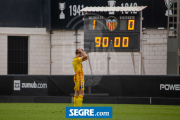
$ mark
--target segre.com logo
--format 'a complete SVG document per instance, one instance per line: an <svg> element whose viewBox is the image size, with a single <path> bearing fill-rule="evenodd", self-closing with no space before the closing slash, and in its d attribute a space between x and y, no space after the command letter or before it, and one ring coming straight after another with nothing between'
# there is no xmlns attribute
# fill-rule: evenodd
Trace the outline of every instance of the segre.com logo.
<svg viewBox="0 0 180 120"><path fill-rule="evenodd" d="M66 107L66 118L112 118L112 107Z"/></svg>

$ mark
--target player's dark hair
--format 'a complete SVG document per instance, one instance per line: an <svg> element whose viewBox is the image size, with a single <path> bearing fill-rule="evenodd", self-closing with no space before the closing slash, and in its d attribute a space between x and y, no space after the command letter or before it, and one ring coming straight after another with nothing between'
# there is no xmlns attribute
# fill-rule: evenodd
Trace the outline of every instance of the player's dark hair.
<svg viewBox="0 0 180 120"><path fill-rule="evenodd" d="M78 48L75 53L76 53L77 56L78 53ZM81 49L82 51L84 50L82 49Z"/></svg>
<svg viewBox="0 0 180 120"><path fill-rule="evenodd" d="M76 53L77 56L78 53L78 48L75 53Z"/></svg>

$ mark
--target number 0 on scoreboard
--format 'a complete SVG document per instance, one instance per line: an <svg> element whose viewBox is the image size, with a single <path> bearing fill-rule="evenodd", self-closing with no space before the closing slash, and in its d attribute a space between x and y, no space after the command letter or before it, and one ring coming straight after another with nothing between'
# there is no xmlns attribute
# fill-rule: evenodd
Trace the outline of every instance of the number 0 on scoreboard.
<svg viewBox="0 0 180 120"><path fill-rule="evenodd" d="M128 23L128 30L134 30L134 28L135 20L129 20Z"/></svg>

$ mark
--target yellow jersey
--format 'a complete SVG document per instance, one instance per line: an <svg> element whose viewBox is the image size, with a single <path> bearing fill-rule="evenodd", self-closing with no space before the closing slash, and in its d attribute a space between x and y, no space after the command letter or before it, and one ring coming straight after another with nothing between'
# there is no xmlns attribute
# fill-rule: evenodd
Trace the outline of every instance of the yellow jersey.
<svg viewBox="0 0 180 120"><path fill-rule="evenodd" d="M74 57L72 64L73 64L74 72L75 70L74 82L80 81L84 81L84 75L82 67L82 58L84 57L76 57L75 59Z"/></svg>

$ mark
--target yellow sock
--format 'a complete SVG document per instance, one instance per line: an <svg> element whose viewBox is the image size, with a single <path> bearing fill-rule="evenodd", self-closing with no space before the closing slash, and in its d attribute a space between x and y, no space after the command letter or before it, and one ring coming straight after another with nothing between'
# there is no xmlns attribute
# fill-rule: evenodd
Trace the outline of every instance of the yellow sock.
<svg viewBox="0 0 180 120"><path fill-rule="evenodd" d="M83 96L81 95L79 95L77 102L78 103L77 106L81 107L82 105L83 100Z"/></svg>
<svg viewBox="0 0 180 120"><path fill-rule="evenodd" d="M76 95L74 95L73 102L74 103L74 107L77 107L77 102L78 96Z"/></svg>

